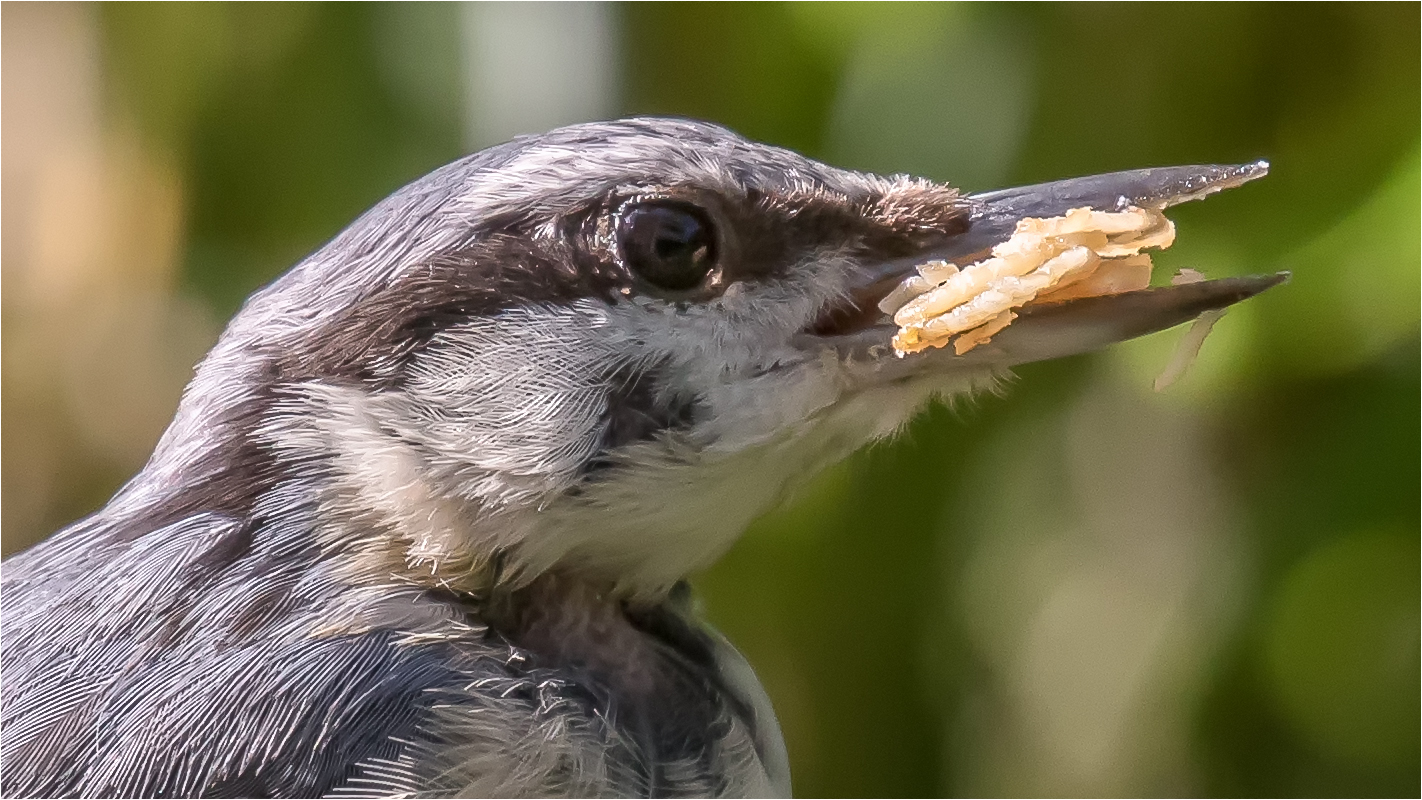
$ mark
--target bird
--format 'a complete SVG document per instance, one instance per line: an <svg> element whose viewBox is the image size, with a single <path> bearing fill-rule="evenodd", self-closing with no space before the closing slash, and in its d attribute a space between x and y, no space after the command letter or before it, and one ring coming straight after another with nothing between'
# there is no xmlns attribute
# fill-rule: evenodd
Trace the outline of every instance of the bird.
<svg viewBox="0 0 1422 800"><path fill-rule="evenodd" d="M895 432L932 400L986 390L1017 364L1086 352L1224 308L1281 282L1283 274L1218 279L1019 309L1018 321L964 355L945 347L901 357L888 345L896 327L876 304L927 259L966 263L1005 239L1023 218L1058 216L1073 208L1162 207L1248 182L1266 165L1149 168L969 195L934 180L842 170L697 119L640 117L574 125L505 142L441 167L393 193L304 260L250 296L201 363L148 463L99 510L2 564L0 789L5 796L244 797L479 796L789 796L789 762L771 703L748 661L701 617L687 579L715 562L754 520L810 475Z"/></svg>

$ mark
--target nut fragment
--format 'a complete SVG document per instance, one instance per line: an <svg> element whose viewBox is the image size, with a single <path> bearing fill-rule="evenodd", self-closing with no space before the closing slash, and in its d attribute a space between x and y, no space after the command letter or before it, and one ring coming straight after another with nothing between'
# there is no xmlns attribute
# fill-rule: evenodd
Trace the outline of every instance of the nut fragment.
<svg viewBox="0 0 1422 800"><path fill-rule="evenodd" d="M1153 381L1153 387L1156 392L1163 392L1183 376L1194 362L1206 338L1214 326L1225 313L1225 309L1218 309L1204 312L1195 320L1177 345L1170 360L1157 378ZM1171 280L1171 285L1181 285L1199 282L1205 280L1205 275L1197 270L1182 268Z"/></svg>
<svg viewBox="0 0 1422 800"><path fill-rule="evenodd" d="M1174 225L1157 210L1131 207L1119 212L1104 212L1086 208L1072 209L1060 217L1022 219L1009 239L992 248L990 257L961 268L941 261L925 263L880 303L880 309L892 315L899 328L892 342L899 356L946 344L956 336L955 351L962 355L986 340L1016 317L1003 313L1038 300L1053 301L1121 292L1144 287L1149 281L1151 261L1141 250L1168 247L1174 240ZM991 322L996 325L990 332L967 335Z"/></svg>
<svg viewBox="0 0 1422 800"><path fill-rule="evenodd" d="M967 331L958 336L954 341L955 352L960 356L981 344L989 342L992 336L1010 324L1016 317L1016 313L1008 309L980 326Z"/></svg>
<svg viewBox="0 0 1422 800"><path fill-rule="evenodd" d="M1226 312L1225 308L1202 312L1194 321L1178 344L1166 366L1153 382L1154 391L1163 392L1183 376L1195 360L1206 338L1214 326Z"/></svg>

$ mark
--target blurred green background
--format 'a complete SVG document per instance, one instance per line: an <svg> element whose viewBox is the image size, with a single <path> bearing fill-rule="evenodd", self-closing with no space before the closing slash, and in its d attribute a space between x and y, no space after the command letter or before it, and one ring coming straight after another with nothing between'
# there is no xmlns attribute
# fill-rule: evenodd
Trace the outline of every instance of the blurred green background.
<svg viewBox="0 0 1422 800"><path fill-rule="evenodd" d="M874 448L813 481L792 503L763 520L699 583L708 615L747 653L777 703L800 795L1413 795L1419 792L1419 89L1419 5L574 4L84 5L6 3L3 8L3 545L11 553L99 506L146 459L196 361L244 296L310 252L383 195L445 161L518 132L632 112L699 116L844 167L924 175L975 190L1140 166L1270 159L1269 179L1177 211L1180 242L1159 261L1215 276L1292 269L1294 281L1229 312L1191 372L1164 395L1149 388L1181 332L1168 332L1096 355L1023 368L1006 393L927 411L901 439Z"/></svg>

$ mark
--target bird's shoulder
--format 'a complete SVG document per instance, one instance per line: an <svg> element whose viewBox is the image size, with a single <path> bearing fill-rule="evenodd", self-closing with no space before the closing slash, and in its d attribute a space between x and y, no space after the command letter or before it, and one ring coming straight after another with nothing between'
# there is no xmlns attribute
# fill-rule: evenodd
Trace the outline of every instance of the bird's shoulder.
<svg viewBox="0 0 1422 800"><path fill-rule="evenodd" d="M6 563L3 725L6 795L239 796L767 794L781 790L783 753L764 694L732 649L681 609L657 608L628 619L654 692L632 691L574 648L554 654L519 645L486 624L479 610L463 599L409 586L339 586L308 553L275 549L240 520L204 513L127 540L81 526Z"/></svg>

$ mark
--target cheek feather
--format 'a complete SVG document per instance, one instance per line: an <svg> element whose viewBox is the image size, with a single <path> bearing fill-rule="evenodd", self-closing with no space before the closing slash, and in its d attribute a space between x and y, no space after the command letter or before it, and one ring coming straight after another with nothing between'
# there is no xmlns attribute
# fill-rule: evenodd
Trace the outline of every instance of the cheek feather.
<svg viewBox="0 0 1422 800"><path fill-rule="evenodd" d="M361 575L403 578L478 593L499 582L517 586L551 569L583 571L617 583L629 595L653 597L722 554L754 518L775 506L792 486L875 439L891 434L934 392L962 390L967 379L955 378L953 387L907 382L866 392L855 367L826 352L814 356L792 344L831 304L843 299L857 264L843 249L823 249L787 266L771 279L737 281L711 302L677 303L635 295L615 303L591 296L507 307L442 325L410 353L395 385L338 386L317 380L307 384L308 419L292 413L271 439L331 464L322 537L330 546L349 551Z"/></svg>
<svg viewBox="0 0 1422 800"><path fill-rule="evenodd" d="M382 532L360 553L376 553L378 566L450 585L478 585L495 579L490 566L497 558L500 580L518 584L555 567L607 576L631 594L654 595L718 557L753 519L778 503L790 486L898 427L934 392L962 390L969 381L955 377L951 386L911 381L856 394L857 368L826 352L809 356L790 341L840 294L853 263L833 255L800 263L779 280L740 286L712 303L686 306L643 298L608 305L598 300L512 308L442 329L411 361L399 390L311 389L310 405L321 408L315 432L285 438L310 450L325 449L336 469L332 519L363 520ZM341 535L369 541L371 534L346 531Z"/></svg>
<svg viewBox="0 0 1422 800"><path fill-rule="evenodd" d="M550 505L538 519L521 556L532 573L556 567L615 577L619 590L633 598L656 598L681 578L714 564L756 518L783 502L801 483L869 443L893 435L934 396L954 396L990 387L994 377L986 370L893 383L862 392L845 394L854 370L831 357L730 388L706 401L715 411L687 437L639 444L618 453L616 467L577 494ZM712 442L702 447L686 445L686 438Z"/></svg>

